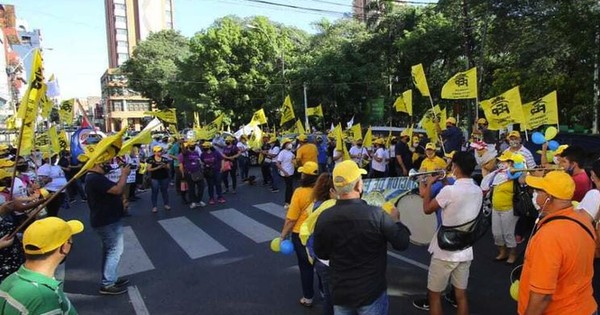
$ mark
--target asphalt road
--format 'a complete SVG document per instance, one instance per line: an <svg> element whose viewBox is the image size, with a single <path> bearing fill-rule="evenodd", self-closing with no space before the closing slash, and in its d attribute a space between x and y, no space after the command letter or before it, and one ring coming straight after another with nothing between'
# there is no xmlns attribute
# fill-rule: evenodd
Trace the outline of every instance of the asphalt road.
<svg viewBox="0 0 600 315"><path fill-rule="evenodd" d="M319 298L311 308L302 307L298 302L301 296L300 279L295 257L270 252L269 241L279 234L283 221L283 190L279 193L272 193L266 187L242 185L236 194L225 195L227 203L192 210L182 204L171 185L171 211L160 210L158 214L151 214L150 191L139 194L142 199L132 204L131 217L125 218L125 250L119 270L131 280L128 293L118 296L102 296L98 294L101 262L100 241L88 223L89 211L86 204L78 202L59 213L64 218L78 218L87 226L84 232L74 238L74 247L65 264L64 276L65 282L64 289L80 314L253 314L268 315L321 314ZM496 254L490 235L475 246L475 259L472 265L468 291L471 314L516 314L516 304L508 295L510 266L491 261ZM390 296L390 314L428 314L412 307L412 299L424 296L426 291L427 267L430 258L425 246L411 246L406 252L390 252L388 259L388 292ZM446 314L455 314L454 309L445 302Z"/></svg>

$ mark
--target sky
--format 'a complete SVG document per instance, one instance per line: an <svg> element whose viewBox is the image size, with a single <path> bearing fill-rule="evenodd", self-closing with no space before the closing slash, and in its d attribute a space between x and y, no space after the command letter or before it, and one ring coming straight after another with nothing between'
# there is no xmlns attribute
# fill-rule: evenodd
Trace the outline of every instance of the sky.
<svg viewBox="0 0 600 315"><path fill-rule="evenodd" d="M100 78L108 67L108 56L104 4L104 0L3 0L3 4L15 4L17 19L26 21L30 29L40 29L43 41L45 74L48 78L53 72L59 81L62 99L77 97L100 96ZM318 12L280 7L248 0L174 0L174 20L175 28L188 37L201 30L209 27L216 19L228 15L235 15L245 17L260 15L265 16L276 22L298 27L309 32L315 31L311 24L324 18L335 20L341 18L344 13L350 14L352 9L352 0L267 0L270 2L335 12Z"/></svg>

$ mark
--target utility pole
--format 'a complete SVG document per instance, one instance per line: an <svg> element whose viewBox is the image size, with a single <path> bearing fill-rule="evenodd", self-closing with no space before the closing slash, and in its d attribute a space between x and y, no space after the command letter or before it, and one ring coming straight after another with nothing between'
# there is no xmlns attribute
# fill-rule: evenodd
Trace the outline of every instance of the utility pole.
<svg viewBox="0 0 600 315"><path fill-rule="evenodd" d="M304 111L305 119L305 125L307 129L309 129L310 128L308 119L307 110L308 106L307 101L307 84L305 81L303 84L304 102L304 107L305 113ZM310 131L311 130L307 130L307 133L310 133Z"/></svg>

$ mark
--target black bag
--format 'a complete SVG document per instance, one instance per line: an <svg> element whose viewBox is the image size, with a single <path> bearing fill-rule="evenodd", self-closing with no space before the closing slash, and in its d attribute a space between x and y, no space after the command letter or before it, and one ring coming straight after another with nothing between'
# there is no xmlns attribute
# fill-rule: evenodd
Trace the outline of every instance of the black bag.
<svg viewBox="0 0 600 315"><path fill-rule="evenodd" d="M538 212L534 205L533 206L532 195L528 189L526 185L522 185L518 182L518 178L514 180L513 199L513 214L516 216L523 217L534 218L538 216Z"/></svg>
<svg viewBox="0 0 600 315"><path fill-rule="evenodd" d="M205 178L204 173L201 168L200 170L190 173L190 178L191 176L192 181L196 182L201 181Z"/></svg>
<svg viewBox="0 0 600 315"><path fill-rule="evenodd" d="M437 236L438 245L441 249L449 251L459 251L467 248L473 246L475 242L485 235L491 226L491 212L484 211L483 206L477 217L469 222L460 225L452 226L446 226L442 225L438 231Z"/></svg>

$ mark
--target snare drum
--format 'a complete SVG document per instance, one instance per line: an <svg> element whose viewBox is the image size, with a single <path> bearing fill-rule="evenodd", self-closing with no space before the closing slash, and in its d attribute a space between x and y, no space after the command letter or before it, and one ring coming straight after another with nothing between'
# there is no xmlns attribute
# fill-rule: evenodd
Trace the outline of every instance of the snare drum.
<svg viewBox="0 0 600 315"><path fill-rule="evenodd" d="M410 238L410 242L416 245L428 245L436 234L437 224L436 216L434 214L426 215L423 211L423 198L414 193L410 193L401 197L397 202L396 207L400 214L400 221L409 228L411 233Z"/></svg>

